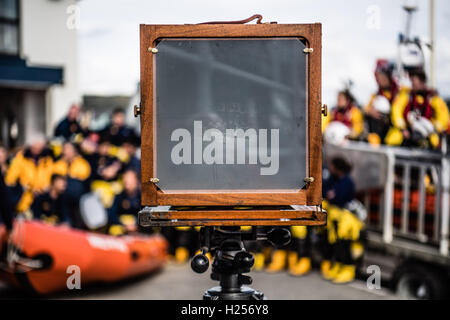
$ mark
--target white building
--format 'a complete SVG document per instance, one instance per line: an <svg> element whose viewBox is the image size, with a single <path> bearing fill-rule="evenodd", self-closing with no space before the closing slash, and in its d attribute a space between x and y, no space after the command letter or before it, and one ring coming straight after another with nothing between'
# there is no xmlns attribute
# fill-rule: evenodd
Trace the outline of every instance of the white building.
<svg viewBox="0 0 450 320"><path fill-rule="evenodd" d="M82 101L78 85L77 62L77 42L76 17L77 13L76 0L0 0L0 143L12 147L26 143L35 133L40 132L50 136L54 126L66 113L71 104Z"/></svg>

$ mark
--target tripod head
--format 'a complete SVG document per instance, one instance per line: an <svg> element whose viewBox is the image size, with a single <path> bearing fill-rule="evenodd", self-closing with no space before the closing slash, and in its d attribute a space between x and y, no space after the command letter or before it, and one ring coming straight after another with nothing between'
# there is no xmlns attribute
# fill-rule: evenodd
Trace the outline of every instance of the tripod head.
<svg viewBox="0 0 450 320"><path fill-rule="evenodd" d="M195 273L205 273L209 267L209 259L204 255L208 252L214 253L214 260L212 266L211 280L220 281L220 286L212 288L205 292L204 299L209 300L223 299L224 300L260 300L264 298L263 294L250 288L243 286L252 284L252 277L243 274L249 272L254 263L253 255L245 249L243 241L254 240L267 240L273 244L278 246L287 244L290 240L290 234L289 230L282 228L273 228L267 231L252 228L252 231L241 231L239 227L203 227L200 231L200 240L202 248L202 252L194 257L191 262L191 267Z"/></svg>

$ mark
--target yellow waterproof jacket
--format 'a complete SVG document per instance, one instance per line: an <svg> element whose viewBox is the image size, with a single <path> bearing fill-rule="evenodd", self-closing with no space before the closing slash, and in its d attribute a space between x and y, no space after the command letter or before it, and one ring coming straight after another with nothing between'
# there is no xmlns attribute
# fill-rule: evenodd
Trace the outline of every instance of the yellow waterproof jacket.
<svg viewBox="0 0 450 320"><path fill-rule="evenodd" d="M127 163L129 160L129 156L127 152L126 152L124 148L115 146L111 146L109 150L109 155L118 159L123 163Z"/></svg>
<svg viewBox="0 0 450 320"><path fill-rule="evenodd" d="M355 107L354 106L351 110L351 116L352 132L351 137L354 138L360 136L363 131L364 127L364 122L363 115L359 108Z"/></svg>
<svg viewBox="0 0 450 320"><path fill-rule="evenodd" d="M33 192L42 192L48 189L50 185L51 178L53 171L53 158L49 155L44 154L35 162L26 150L17 154L12 161L11 164L6 173L5 182L8 186L14 186L18 183L23 187L24 191L16 207L16 212L26 212L30 207L34 198Z"/></svg>
<svg viewBox="0 0 450 320"><path fill-rule="evenodd" d="M330 122L337 121L341 122L350 127L351 131L351 138L357 138L363 132L364 126L364 122L363 115L360 109L356 106L352 106L343 116L338 117L338 113L334 110L327 116L322 116L322 131L323 133Z"/></svg>
<svg viewBox="0 0 450 320"><path fill-rule="evenodd" d="M53 169L53 158L49 155L45 155L39 158L37 163L29 156L24 152L19 152L13 159L5 177L5 183L10 186L14 186L18 181L24 189L39 192L45 191L49 187Z"/></svg>
<svg viewBox="0 0 450 320"><path fill-rule="evenodd" d="M306 226L291 226L291 234L293 238L300 239L305 239L307 235L307 231L308 231Z"/></svg>
<svg viewBox="0 0 450 320"><path fill-rule="evenodd" d="M408 124L405 118L405 111L410 102L411 94L409 90L402 90L397 96L392 105L391 120L393 126L389 131L385 139L386 144L391 145L401 145L403 141L403 136L401 131L407 128ZM430 106L432 110L432 115L430 120L438 134L448 129L449 113L446 103L437 95L432 95L430 98ZM431 134L430 141L433 147L439 146L439 136L436 134ZM416 100L420 101L424 100L423 96L416 95Z"/></svg>
<svg viewBox="0 0 450 320"><path fill-rule="evenodd" d="M368 113L373 106L373 104L376 98L380 95L381 95L386 98L389 102L392 107L392 105L393 101L396 96L397 89L396 91L395 87L394 89L388 89L380 90L376 93L372 94L370 99L368 103L364 108L363 111L366 113Z"/></svg>
<svg viewBox="0 0 450 320"><path fill-rule="evenodd" d="M361 230L364 228L364 223L356 217L353 213L346 209L338 207L334 205L330 205L327 201L324 200L322 205L327 212L327 223L328 239L329 243L334 243L338 240L351 240L355 241L359 240Z"/></svg>
<svg viewBox="0 0 450 320"><path fill-rule="evenodd" d="M376 97L377 97L377 94L372 94L370 99L368 103L363 109L364 113L368 113L369 111L372 107Z"/></svg>
<svg viewBox="0 0 450 320"><path fill-rule="evenodd" d="M430 120L433 124L437 132L440 133L446 130L448 126L449 118L449 113L448 108L445 102L437 95L433 95L430 99L430 104L433 111L433 115ZM405 110L409 103L410 99L410 92L405 90L400 92L394 101L392 108L391 119L393 126L401 130L406 129L407 127L407 123L404 114ZM417 99L422 99L424 98L418 95Z"/></svg>
<svg viewBox="0 0 450 320"><path fill-rule="evenodd" d="M54 165L54 171L53 169L54 174L58 174L63 176L67 176L71 178L83 181L90 177L91 169L89 164L87 160L80 156L78 156L70 163L62 159L58 160Z"/></svg>

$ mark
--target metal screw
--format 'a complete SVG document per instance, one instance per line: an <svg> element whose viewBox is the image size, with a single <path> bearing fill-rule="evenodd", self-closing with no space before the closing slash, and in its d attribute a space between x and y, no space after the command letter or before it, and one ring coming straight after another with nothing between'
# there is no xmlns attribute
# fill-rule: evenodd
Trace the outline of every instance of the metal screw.
<svg viewBox="0 0 450 320"><path fill-rule="evenodd" d="M315 179L313 178L315 177L306 177L304 180L305 183L313 183Z"/></svg>
<svg viewBox="0 0 450 320"><path fill-rule="evenodd" d="M134 105L134 117L138 117L140 115L141 111L141 107L137 105Z"/></svg>
<svg viewBox="0 0 450 320"><path fill-rule="evenodd" d="M158 49L157 48L149 47L148 50L150 52L154 53L154 54L158 53Z"/></svg>
<svg viewBox="0 0 450 320"><path fill-rule="evenodd" d="M325 103L322 107L322 111L321 109L323 116L327 117L326 116L328 115L328 108L326 104Z"/></svg>
<svg viewBox="0 0 450 320"><path fill-rule="evenodd" d="M304 48L303 51L305 53L312 53L314 51L313 48Z"/></svg>
<svg viewBox="0 0 450 320"><path fill-rule="evenodd" d="M159 182L159 179L157 178L152 178L151 177L150 182L155 183L155 184Z"/></svg>

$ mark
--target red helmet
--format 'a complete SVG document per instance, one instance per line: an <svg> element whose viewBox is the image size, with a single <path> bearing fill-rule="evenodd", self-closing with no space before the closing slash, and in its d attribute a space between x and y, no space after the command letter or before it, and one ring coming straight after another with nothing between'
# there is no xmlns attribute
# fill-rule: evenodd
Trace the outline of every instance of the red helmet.
<svg viewBox="0 0 450 320"><path fill-rule="evenodd" d="M392 77L392 73L394 68L393 64L386 59L378 59L376 63L375 73L383 73L387 75L391 78Z"/></svg>

